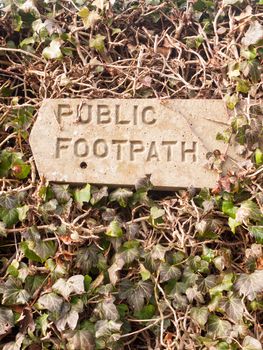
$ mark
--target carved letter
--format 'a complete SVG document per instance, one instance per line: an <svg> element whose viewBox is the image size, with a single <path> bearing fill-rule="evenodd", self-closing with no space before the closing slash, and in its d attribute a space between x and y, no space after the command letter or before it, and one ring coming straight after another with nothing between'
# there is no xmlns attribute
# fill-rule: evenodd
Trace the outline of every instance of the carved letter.
<svg viewBox="0 0 263 350"><path fill-rule="evenodd" d="M98 105L97 108L97 120L98 124L107 124L111 122L110 113L110 111L109 106L105 105ZM109 117L104 119L102 117Z"/></svg>
<svg viewBox="0 0 263 350"><path fill-rule="evenodd" d="M107 157L108 153L108 147L106 141L103 139L97 139L94 143L93 148L93 152L95 156L99 158L103 158Z"/></svg>
<svg viewBox="0 0 263 350"><path fill-rule="evenodd" d="M67 117L71 115L72 115L73 112L71 108L70 104L58 104L57 115L57 119L59 124L61 125L62 119L62 117Z"/></svg>
<svg viewBox="0 0 263 350"><path fill-rule="evenodd" d="M134 118L133 123L135 125L137 125L138 121L138 105L134 105L133 114L133 120Z"/></svg>
<svg viewBox="0 0 263 350"><path fill-rule="evenodd" d="M150 106L148 107L143 108L142 113L142 121L144 124L151 125L155 123L156 122L156 118L153 117L148 120L147 119L147 112L151 112L150 111L154 114L155 114L154 108Z"/></svg>
<svg viewBox="0 0 263 350"><path fill-rule="evenodd" d="M92 105L88 105L84 104L83 105L79 105L77 111L78 109L78 112L79 122L85 124L90 123L90 122L92 118ZM87 107L87 111L86 112L85 107Z"/></svg>
<svg viewBox="0 0 263 350"><path fill-rule="evenodd" d="M156 158L157 161L159 161L159 156L157 152L156 146L156 142L154 141L152 141L150 145L149 152L148 151L147 161L150 161L152 157L153 158Z"/></svg>
<svg viewBox="0 0 263 350"><path fill-rule="evenodd" d="M136 153L143 152L145 148L142 141L130 141L130 159L132 162L135 158L134 157L134 153ZM137 146L139 147L135 148L137 144Z"/></svg>
<svg viewBox="0 0 263 350"><path fill-rule="evenodd" d="M80 157L85 157L87 156L89 152L89 148L85 139L83 138L81 138L77 140L74 145L74 152L75 156Z"/></svg>
<svg viewBox="0 0 263 350"><path fill-rule="evenodd" d="M116 105L116 125L121 124L129 124L130 122L130 120L120 119L121 118L120 113L120 105Z"/></svg>
<svg viewBox="0 0 263 350"><path fill-rule="evenodd" d="M117 160L121 160L122 156L121 147L121 145L127 142L127 140L112 140L112 144L116 144L117 146Z"/></svg>
<svg viewBox="0 0 263 350"><path fill-rule="evenodd" d="M182 142L182 160L183 162L186 161L186 154L192 154L192 161L195 162L197 161L197 154L196 156L197 148L197 142L192 142L192 148L190 149L186 149L185 146L186 142Z"/></svg>
<svg viewBox="0 0 263 350"><path fill-rule="evenodd" d="M177 144L177 141L163 141L162 144L163 146L167 146L167 161L171 161L172 159L172 150L171 146Z"/></svg>
<svg viewBox="0 0 263 350"><path fill-rule="evenodd" d="M66 149L69 147L68 143L73 139L69 138L57 138L56 147L56 158L59 158L60 156L60 150L65 149Z"/></svg>

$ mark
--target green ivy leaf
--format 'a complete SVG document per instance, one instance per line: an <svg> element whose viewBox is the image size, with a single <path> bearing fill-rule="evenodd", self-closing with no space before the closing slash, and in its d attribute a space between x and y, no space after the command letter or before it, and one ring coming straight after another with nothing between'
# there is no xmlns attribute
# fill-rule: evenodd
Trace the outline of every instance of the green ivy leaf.
<svg viewBox="0 0 263 350"><path fill-rule="evenodd" d="M24 205L24 206L16 208L16 209L18 213L19 222L20 220L21 222L25 220L27 216L27 213L29 209L29 206L28 205Z"/></svg>
<svg viewBox="0 0 263 350"><path fill-rule="evenodd" d="M19 219L18 212L16 208L9 209L11 210L6 209L3 211L3 215L0 215L2 220L7 228L11 228L12 227L16 224L18 223Z"/></svg>
<svg viewBox="0 0 263 350"><path fill-rule="evenodd" d="M123 188L118 188L110 194L110 201L117 201L122 207L126 207L128 202L128 199L133 196L133 192L127 189Z"/></svg>
<svg viewBox="0 0 263 350"><path fill-rule="evenodd" d="M181 277L181 272L179 268L175 266L164 262L160 264L159 269L160 279L160 283L166 282L167 281L171 279L179 279L180 275Z"/></svg>
<svg viewBox="0 0 263 350"><path fill-rule="evenodd" d="M219 317L213 314L209 316L208 323L208 335L209 335L214 338L223 338L228 337L231 331L231 326L230 322L223 320Z"/></svg>
<svg viewBox="0 0 263 350"><path fill-rule="evenodd" d="M63 302L64 302L63 298L52 292L43 295L38 299L36 304L34 305L37 309L41 310L45 310L45 309L53 313L57 313L59 314L61 310Z"/></svg>
<svg viewBox="0 0 263 350"><path fill-rule="evenodd" d="M263 290L263 270L257 270L250 274L241 274L237 279L235 285L236 290L238 291L240 295L242 295L246 297L251 301L255 299L258 293L262 292Z"/></svg>
<svg viewBox="0 0 263 350"><path fill-rule="evenodd" d="M2 303L5 305L9 305L20 304L22 305L27 303L30 298L30 296L28 292L24 289L23 289L21 281L17 279L10 275L4 285L3 296Z"/></svg>
<svg viewBox="0 0 263 350"><path fill-rule="evenodd" d="M68 326L71 330L74 330L77 326L79 318L79 313L71 308L69 311L65 312L64 313L62 309L62 316L57 320L56 320L55 324L57 328L60 332L65 331L65 330Z"/></svg>
<svg viewBox="0 0 263 350"><path fill-rule="evenodd" d="M90 43L89 44L90 48L94 48L98 53L103 53L105 50L105 46L104 41L106 37L101 35L102 34L97 34L95 37L95 38L90 39Z"/></svg>
<svg viewBox="0 0 263 350"><path fill-rule="evenodd" d="M155 314L156 309L154 305L150 304L146 305L139 311L135 312L134 311L134 315L137 319L146 320L151 319Z"/></svg>
<svg viewBox="0 0 263 350"><path fill-rule="evenodd" d="M82 18L83 24L86 29L93 27L101 18L101 16L95 11L90 11L87 7L83 7L78 13L78 17L79 16Z"/></svg>
<svg viewBox="0 0 263 350"><path fill-rule="evenodd" d="M263 164L263 153L258 147L255 152L255 159L256 165L260 166L261 165Z"/></svg>
<svg viewBox="0 0 263 350"><path fill-rule="evenodd" d="M52 290L61 295L67 300L72 293L77 294L82 294L85 292L84 283L84 276L82 275L76 275L72 276L67 280L63 278L59 278L52 287Z"/></svg>
<svg viewBox="0 0 263 350"><path fill-rule="evenodd" d="M223 274L223 275L221 278L221 282L217 285L209 290L210 295L212 296L218 293L218 292L229 291L230 291L233 285L234 274L232 273L225 273L227 274Z"/></svg>
<svg viewBox="0 0 263 350"><path fill-rule="evenodd" d="M120 291L119 296L123 299L127 299L128 303L134 310L135 311L139 311L143 308L145 299L147 301L148 301L152 295L152 293L153 287L151 282L147 281L140 281L134 284L133 283L129 281L123 280L120 284Z"/></svg>
<svg viewBox="0 0 263 350"><path fill-rule="evenodd" d="M233 233L235 233L237 227L241 225L242 223L238 221L237 220L230 217L229 216L228 223L230 228Z"/></svg>
<svg viewBox="0 0 263 350"><path fill-rule="evenodd" d="M263 244L263 226L249 226L248 229L249 229L249 233L254 237L257 243L262 244Z"/></svg>
<svg viewBox="0 0 263 350"><path fill-rule="evenodd" d="M47 259L55 254L57 247L56 243L53 241L43 241L39 239L35 239L37 240L30 240L24 241L20 243L20 247L26 257L30 260L44 263Z"/></svg>
<svg viewBox="0 0 263 350"><path fill-rule="evenodd" d="M237 323L238 323L241 321L245 310L241 299L238 297L234 295L230 295L229 297L223 298L221 302L220 303L220 307L222 307L225 311L228 317Z"/></svg>
<svg viewBox="0 0 263 350"><path fill-rule="evenodd" d="M155 244L157 245L154 245L152 249L150 255L151 253L151 258L154 260L158 260L165 261L165 253L166 255L167 248L166 248L160 244Z"/></svg>
<svg viewBox="0 0 263 350"><path fill-rule="evenodd" d="M143 264L140 264L140 274L142 278L143 281L145 281L149 279L150 279L151 275L150 271L145 268Z"/></svg>
<svg viewBox="0 0 263 350"><path fill-rule="evenodd" d="M82 349L89 350L94 350L95 348L94 339L92 334L89 330L81 329L82 330L77 330L69 332L66 333L66 337L68 341L67 348L69 350L78 350Z"/></svg>
<svg viewBox="0 0 263 350"><path fill-rule="evenodd" d="M116 238L121 237L123 234L122 228L117 220L112 220L105 234L108 236Z"/></svg>
<svg viewBox="0 0 263 350"><path fill-rule="evenodd" d="M250 89L250 85L249 81L240 79L237 82L236 87L236 91L239 92L247 94L248 93Z"/></svg>
<svg viewBox="0 0 263 350"><path fill-rule="evenodd" d="M104 300L98 303L97 307L95 308L94 313L99 316L100 319L104 319L116 321L119 319L119 313L117 308L115 304L114 305L115 298L111 297L108 297Z"/></svg>
<svg viewBox="0 0 263 350"><path fill-rule="evenodd" d="M80 190L78 189L75 191L74 196L76 202L80 204L80 207L82 207L84 202L87 203L90 201L91 195L91 187L88 183L84 188Z"/></svg>
<svg viewBox="0 0 263 350"><path fill-rule="evenodd" d="M198 323L200 327L204 327L207 322L209 314L209 311L207 307L205 306L201 307L192 307L190 312L190 316Z"/></svg>
<svg viewBox="0 0 263 350"><path fill-rule="evenodd" d="M155 220L161 218L165 213L166 212L162 209L157 208L159 207L153 207L150 209L150 213L152 220Z"/></svg>
<svg viewBox="0 0 263 350"><path fill-rule="evenodd" d="M237 210L238 210L238 207L234 206L233 202L228 200L224 200L226 201L223 201L222 206L222 212L232 218L235 219Z"/></svg>
<svg viewBox="0 0 263 350"><path fill-rule="evenodd" d="M107 337L108 338L109 338L114 334L115 336L113 340L118 340L120 335L120 329L123 323L110 320L102 320L97 322L96 321L95 330L95 334L96 338L102 338L108 341Z"/></svg>
<svg viewBox="0 0 263 350"><path fill-rule="evenodd" d="M61 50L61 46L62 42L60 39L53 39L48 47L45 47L42 53L43 56L47 59L59 59L63 57Z"/></svg>

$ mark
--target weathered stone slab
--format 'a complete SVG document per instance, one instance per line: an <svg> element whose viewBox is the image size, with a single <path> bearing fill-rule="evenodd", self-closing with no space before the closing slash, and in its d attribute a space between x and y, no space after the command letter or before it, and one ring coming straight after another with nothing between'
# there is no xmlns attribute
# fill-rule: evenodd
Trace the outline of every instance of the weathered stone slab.
<svg viewBox="0 0 263 350"><path fill-rule="evenodd" d="M54 100L50 99L43 102L30 136L30 142L39 173L44 176L50 181L60 182L123 185L133 185L140 178L147 174L151 174L151 181L157 188L196 187L214 187L218 176L217 172L208 168L206 154L218 149L223 155L228 147L224 143L216 140L216 134L223 131L227 127L228 119L227 112L222 101L218 100L173 100L141 99L60 99ZM231 167L234 163L228 158L227 167Z"/></svg>

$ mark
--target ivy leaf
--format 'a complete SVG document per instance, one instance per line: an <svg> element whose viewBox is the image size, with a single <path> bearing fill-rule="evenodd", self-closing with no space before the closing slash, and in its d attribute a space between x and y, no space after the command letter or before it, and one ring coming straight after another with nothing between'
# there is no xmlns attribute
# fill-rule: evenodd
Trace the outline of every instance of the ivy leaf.
<svg viewBox="0 0 263 350"><path fill-rule="evenodd" d="M7 210L7 209L3 211L3 214L1 218L7 228L11 228L14 225L19 222L18 212L16 208L11 208L13 209Z"/></svg>
<svg viewBox="0 0 263 350"><path fill-rule="evenodd" d="M216 294L219 292L225 291L229 291L232 287L233 286L233 282L234 274L232 273L226 273L225 275L224 273L221 279L221 282L217 285L209 290L209 292L211 296Z"/></svg>
<svg viewBox="0 0 263 350"><path fill-rule="evenodd" d="M47 59L59 59L63 57L62 53L60 48L61 48L62 41L59 39L53 39L48 47L45 47L42 53L43 56Z"/></svg>
<svg viewBox="0 0 263 350"><path fill-rule="evenodd" d="M200 327L204 327L208 319L209 313L209 311L207 307L203 306L204 307L192 307L190 312L190 316L198 323Z"/></svg>
<svg viewBox="0 0 263 350"><path fill-rule="evenodd" d="M52 189L54 193L56 198L60 204L64 204L68 202L71 198L71 196L68 189L69 186L67 185L61 185L53 184Z"/></svg>
<svg viewBox="0 0 263 350"><path fill-rule="evenodd" d="M111 297L110 297L108 298L107 298L98 304L94 311L94 313L98 315L100 319L104 319L116 321L119 319L119 314L117 308L114 303L115 298Z"/></svg>
<svg viewBox="0 0 263 350"><path fill-rule="evenodd" d="M165 256L167 249L163 246L160 244L155 244L157 245L153 246L151 253L151 258L155 260L159 260L163 261L165 260Z"/></svg>
<svg viewBox="0 0 263 350"><path fill-rule="evenodd" d="M25 179L29 174L31 170L31 166L30 165L25 163L22 159L16 159L12 164L12 172L13 176L17 178L18 179Z"/></svg>
<svg viewBox="0 0 263 350"><path fill-rule="evenodd" d="M228 317L234 321L238 323L242 319L244 311L244 307L242 303L241 299L234 295L229 296L231 297L226 297L221 300L220 303L220 307L221 307L225 310Z"/></svg>
<svg viewBox="0 0 263 350"><path fill-rule="evenodd" d="M128 281L122 281L120 287L121 288L120 293L120 297L127 300L129 304L134 310L135 311L139 311L143 308L145 299L147 301L148 301L152 295L152 293L153 287L151 282L145 281L140 281L134 284Z"/></svg>
<svg viewBox="0 0 263 350"><path fill-rule="evenodd" d="M87 29L92 27L100 20L101 16L95 11L90 11L87 7L83 7L78 13L78 14L82 19L84 27Z"/></svg>
<svg viewBox="0 0 263 350"><path fill-rule="evenodd" d="M243 39L242 38L242 43L246 46L252 45L256 45L259 41L263 40L263 27L261 23L257 21L253 21L250 25Z"/></svg>
<svg viewBox="0 0 263 350"><path fill-rule="evenodd" d="M7 308L1 307L0 308L0 336L5 334L13 327L14 323L14 316L12 310Z"/></svg>
<svg viewBox="0 0 263 350"><path fill-rule="evenodd" d="M89 330L81 329L82 330L78 330L66 333L66 337L68 340L67 349L70 350L81 350L79 349L91 350L95 349L95 346L94 339L91 332Z"/></svg>
<svg viewBox="0 0 263 350"><path fill-rule="evenodd" d="M24 289L23 289L21 281L17 279L12 276L9 276L7 281L5 283L3 289L3 296L2 303L6 305L20 304L22 305L27 303L30 298L30 296L28 292Z"/></svg>
<svg viewBox="0 0 263 350"><path fill-rule="evenodd" d="M53 291L61 295L62 295L67 301L71 293L78 294L82 294L85 292L84 283L84 276L82 275L75 275L66 280L63 278L59 278L52 287Z"/></svg>
<svg viewBox="0 0 263 350"><path fill-rule="evenodd" d="M40 14L38 9L35 4L35 1L31 0L26 0L24 3L19 6L19 9L26 13L30 13L36 17L40 17Z"/></svg>
<svg viewBox="0 0 263 350"><path fill-rule="evenodd" d="M235 5L243 2L243 0L223 0L223 4L224 6L231 5Z"/></svg>
<svg viewBox="0 0 263 350"><path fill-rule="evenodd" d="M47 331L49 322L48 320L49 314L45 313L43 314L36 319L36 322L37 328L40 328L43 336L46 336L47 335Z"/></svg>
<svg viewBox="0 0 263 350"><path fill-rule="evenodd" d="M252 337L247 335L244 339L242 345L242 350L262 350L262 346L260 342L256 339Z"/></svg>
<svg viewBox="0 0 263 350"><path fill-rule="evenodd" d="M255 152L255 156L254 154L256 165L258 165L259 166L263 164L263 153L258 147Z"/></svg>
<svg viewBox="0 0 263 350"><path fill-rule="evenodd" d="M98 53L101 53L105 51L105 48L104 41L106 37L101 35L102 34L97 34L95 37L95 38L90 39L90 43L89 44L90 48L94 48Z"/></svg>
<svg viewBox="0 0 263 350"><path fill-rule="evenodd" d="M261 213L261 211L256 203L251 200L247 200L243 202L242 202L239 209L237 210L236 215L236 220L240 222L246 222L252 220L256 222L261 222L263 218L263 216Z"/></svg>
<svg viewBox="0 0 263 350"><path fill-rule="evenodd" d="M118 336L114 339L118 341L120 329L122 325L122 323L113 321L111 320L101 320L97 322L96 321L95 330L95 334L96 338L107 338L112 336L112 334L114 334Z"/></svg>
<svg viewBox="0 0 263 350"><path fill-rule="evenodd" d="M128 202L128 199L133 196L133 192L127 189L123 188L118 188L110 194L110 201L117 201L122 207L126 207Z"/></svg>
<svg viewBox="0 0 263 350"><path fill-rule="evenodd" d="M153 186L150 180L151 176L152 175L146 175L146 176L141 178L136 181L135 186L136 191L145 192L147 192L153 188Z"/></svg>
<svg viewBox="0 0 263 350"><path fill-rule="evenodd" d="M249 229L249 233L254 237L256 242L260 244L263 244L263 226L249 226L248 229Z"/></svg>
<svg viewBox="0 0 263 350"><path fill-rule="evenodd" d="M143 264L140 264L140 274L142 278L143 281L145 281L149 279L150 279L151 275L150 271L145 268Z"/></svg>
<svg viewBox="0 0 263 350"><path fill-rule="evenodd" d="M250 274L242 274L238 277L236 282L235 285L236 290L242 295L247 297L251 301L255 299L257 295L257 293L259 293L263 291L263 270L257 270Z"/></svg>
<svg viewBox="0 0 263 350"><path fill-rule="evenodd" d="M68 327L72 330L74 330L77 326L77 325L79 318L79 314L76 310L72 310L72 309L67 312L63 314L62 315L55 323L56 326L59 331L64 331L68 324Z"/></svg>
<svg viewBox="0 0 263 350"><path fill-rule="evenodd" d="M135 312L134 315L136 318L144 320L151 319L155 314L155 310L156 310L154 305L150 304L145 306L139 312Z"/></svg>
<svg viewBox="0 0 263 350"><path fill-rule="evenodd" d="M7 237L6 226L1 220L0 223L0 238L2 236L3 237Z"/></svg>
<svg viewBox="0 0 263 350"><path fill-rule="evenodd" d="M110 268L108 270L109 277L110 281L111 282L113 286L115 286L119 279L119 273L118 273L123 267L125 263L125 261L119 257L120 258L116 259L116 262L112 264Z"/></svg>
<svg viewBox="0 0 263 350"><path fill-rule="evenodd" d="M238 207L235 207L232 201L226 200L224 202L223 200L222 207L222 212L232 218L235 219L237 210L238 210Z"/></svg>
<svg viewBox="0 0 263 350"><path fill-rule="evenodd" d="M214 338L221 338L228 337L231 331L231 326L230 322L223 320L219 317L215 315L210 315L208 321L208 335Z"/></svg>
<svg viewBox="0 0 263 350"><path fill-rule="evenodd" d="M38 299L36 304L34 305L37 309L41 310L45 309L51 312L58 313L60 313L62 307L63 301L63 299L55 293L51 292L43 295Z"/></svg>
<svg viewBox="0 0 263 350"><path fill-rule="evenodd" d="M120 226L119 222L116 220L112 220L105 234L108 236L116 238L121 237L123 234L122 228Z"/></svg>
<svg viewBox="0 0 263 350"><path fill-rule="evenodd" d="M43 241L39 239L34 239L36 240L30 240L24 241L20 243L20 247L26 257L30 260L44 263L47 259L55 254L57 247L56 243L52 241Z"/></svg>
<svg viewBox="0 0 263 350"><path fill-rule="evenodd" d="M171 279L177 279L181 276L181 272L179 268L175 266L171 265L167 263L161 263L159 267L160 279L160 283L165 282Z"/></svg>
<svg viewBox="0 0 263 350"><path fill-rule="evenodd" d="M108 190L107 186L104 186L100 188L98 188L94 186L92 186L91 191L92 196L90 200L90 203L93 205L97 204L100 200L107 197L108 195Z"/></svg>
<svg viewBox="0 0 263 350"><path fill-rule="evenodd" d="M24 339L25 337L25 335L21 333L18 333L16 336L16 340L8 343L3 346L3 350L20 350Z"/></svg>
<svg viewBox="0 0 263 350"><path fill-rule="evenodd" d="M28 209L29 211L29 207L28 205L24 205L24 206L16 208L17 209L19 221L21 221L21 222L25 220L27 215Z"/></svg>
<svg viewBox="0 0 263 350"><path fill-rule="evenodd" d="M78 189L75 191L74 196L76 202L80 204L80 207L82 207L84 202L88 203L90 201L91 195L91 187L88 183L84 188L80 190Z"/></svg>
<svg viewBox="0 0 263 350"><path fill-rule="evenodd" d="M232 232L235 234L236 230L236 228L240 226L242 223L237 220L230 217L229 216L228 223L228 224Z"/></svg>
<svg viewBox="0 0 263 350"><path fill-rule="evenodd" d="M99 251L97 247L93 244L92 243L89 247L81 248L79 250L76 259L76 268L77 268L84 274L90 273L89 272L91 268L96 266L98 262L98 255Z"/></svg>

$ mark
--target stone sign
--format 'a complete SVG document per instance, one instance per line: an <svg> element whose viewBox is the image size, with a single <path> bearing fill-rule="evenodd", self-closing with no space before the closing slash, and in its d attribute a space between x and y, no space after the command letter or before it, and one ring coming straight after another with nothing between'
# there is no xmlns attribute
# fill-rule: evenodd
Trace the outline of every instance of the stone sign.
<svg viewBox="0 0 263 350"><path fill-rule="evenodd" d="M123 185L134 185L137 180L147 174L151 174L151 181L156 188L198 187L211 187L215 186L218 173L207 166L207 153L218 149L223 155L228 147L221 141L216 141L216 134L223 131L227 127L228 119L227 112L222 101L218 100L172 100L138 99L49 99L43 102L30 136L30 142L37 167L40 174L50 181L73 183L85 183ZM230 156L226 163L226 167L232 167L233 163Z"/></svg>

